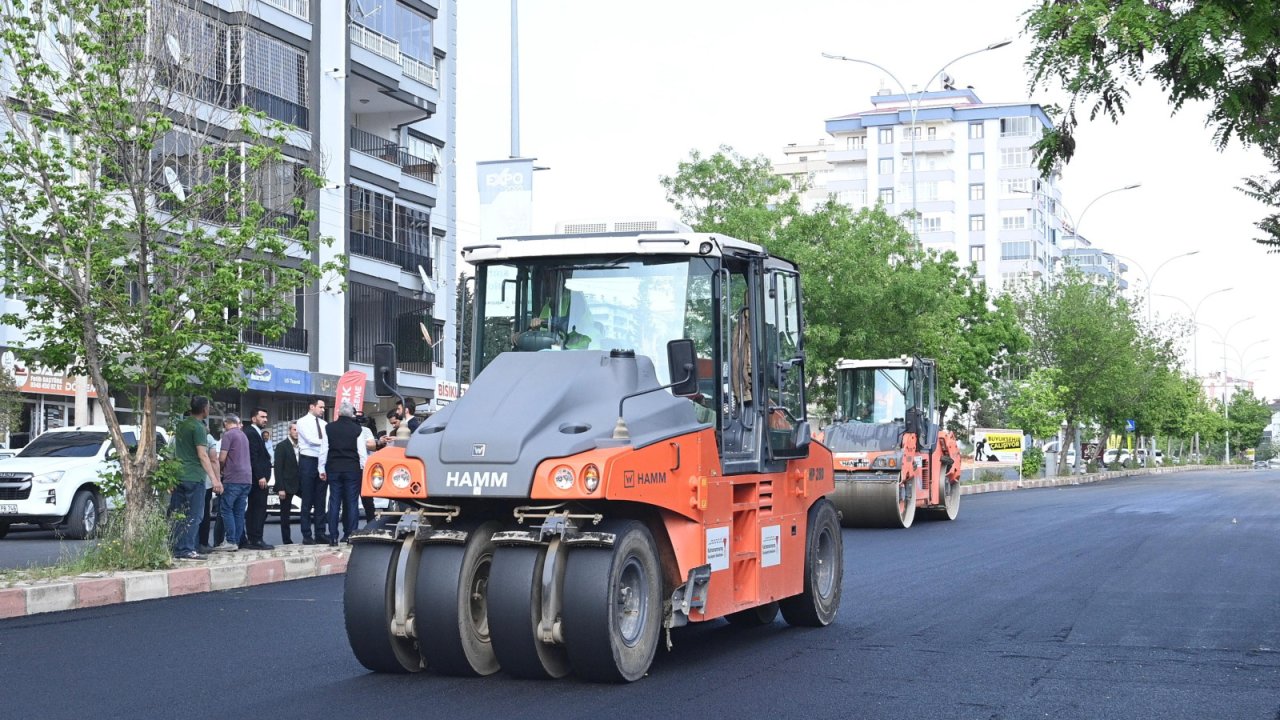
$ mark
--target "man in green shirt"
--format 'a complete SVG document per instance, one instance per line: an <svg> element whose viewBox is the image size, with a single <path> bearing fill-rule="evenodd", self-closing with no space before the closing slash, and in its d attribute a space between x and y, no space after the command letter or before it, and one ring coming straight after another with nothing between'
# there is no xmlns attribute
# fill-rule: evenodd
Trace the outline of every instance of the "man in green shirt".
<svg viewBox="0 0 1280 720"><path fill-rule="evenodd" d="M206 479L212 480L214 493L221 493L223 489L218 475L214 470L207 448L207 432L205 423L209 410L207 397L194 396L191 400L189 412L179 424L175 434L175 455L180 464L179 485L172 491L169 509L170 514L180 513L184 516L175 527L173 552L176 559L185 560L202 560L207 557L197 551L197 535L204 511L204 496Z"/></svg>

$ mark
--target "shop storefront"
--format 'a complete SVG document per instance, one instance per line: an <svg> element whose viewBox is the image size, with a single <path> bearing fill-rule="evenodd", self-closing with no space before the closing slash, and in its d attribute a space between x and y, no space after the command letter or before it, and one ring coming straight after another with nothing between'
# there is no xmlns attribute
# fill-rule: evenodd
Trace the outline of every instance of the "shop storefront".
<svg viewBox="0 0 1280 720"><path fill-rule="evenodd" d="M95 390L85 380L85 395L88 399L88 417L81 418L75 417L75 406L77 379L60 372L29 365L18 360L12 350L4 348L0 355L0 364L13 380L17 391L22 395L23 405L20 424L17 430L0 436L6 446L12 448L23 447L33 438L49 429L102 422Z"/></svg>

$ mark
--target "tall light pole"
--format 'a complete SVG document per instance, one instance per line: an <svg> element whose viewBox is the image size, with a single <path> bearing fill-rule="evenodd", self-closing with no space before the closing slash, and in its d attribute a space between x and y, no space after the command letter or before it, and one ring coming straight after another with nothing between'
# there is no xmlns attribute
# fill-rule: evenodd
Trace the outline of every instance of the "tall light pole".
<svg viewBox="0 0 1280 720"><path fill-rule="evenodd" d="M1170 257L1160 264L1152 274L1147 285L1147 305L1148 323L1150 324L1152 316L1151 302L1153 285L1158 273L1169 263L1182 258L1193 256L1199 253L1199 249L1191 251Z"/></svg>
<svg viewBox="0 0 1280 720"><path fill-rule="evenodd" d="M1119 187L1103 192L1092 199L1085 207L1077 218L1078 222L1073 222L1073 239L1078 238L1080 228L1087 213L1092 206L1102 198L1115 193L1140 188L1142 183L1134 183L1125 186Z"/></svg>
<svg viewBox="0 0 1280 720"><path fill-rule="evenodd" d="M920 103L929 85L942 74L951 65L967 57L1010 45L1012 41L1007 39L990 44L985 47L965 53L947 62L924 83L913 99L903 83L891 72L879 64L866 60L822 52L824 58L833 59L867 65L880 70L890 77L898 86L909 103L911 120L912 198L912 218L913 236L919 245L919 214L917 208L917 194L916 171L917 166L916 147L916 123Z"/></svg>
<svg viewBox="0 0 1280 720"><path fill-rule="evenodd" d="M1230 438L1229 415L1228 381L1226 348L1227 348L1230 333L1234 328L1243 323L1253 319L1255 316L1251 315L1232 324L1223 335L1223 375L1224 421L1226 422L1225 433L1224 464L1230 464Z"/></svg>
<svg viewBox="0 0 1280 720"><path fill-rule="evenodd" d="M1196 320L1200 308L1207 299L1215 295L1227 292L1233 290L1233 286L1211 291L1211 292L1203 296L1197 304L1193 307L1180 297L1166 294L1155 294L1155 296L1167 298L1175 300L1187 307L1191 314L1190 317L1193 327L1193 373L1198 379L1198 332L1200 325Z"/></svg>

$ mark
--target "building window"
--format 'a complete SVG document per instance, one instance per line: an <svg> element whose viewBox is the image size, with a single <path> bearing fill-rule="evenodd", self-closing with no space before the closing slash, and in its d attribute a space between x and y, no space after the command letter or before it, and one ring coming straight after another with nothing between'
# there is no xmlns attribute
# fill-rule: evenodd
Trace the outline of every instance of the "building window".
<svg viewBox="0 0 1280 720"><path fill-rule="evenodd" d="M878 172L882 175L891 175L893 172L893 158L880 158L878 162Z"/></svg>
<svg viewBox="0 0 1280 720"><path fill-rule="evenodd" d="M420 265L429 276L434 276L430 253L431 233L431 217L428 211L411 208L397 203L395 209L395 232L397 244L403 249L404 259L396 264L414 273Z"/></svg>
<svg viewBox="0 0 1280 720"><path fill-rule="evenodd" d="M969 230L972 232L980 232L985 231L985 214L969 215Z"/></svg>
<svg viewBox="0 0 1280 720"><path fill-rule="evenodd" d="M1032 135L1034 124L1033 118L1029 117L1016 117L1012 118L1002 118L1000 121L1000 133L1001 137L1022 137Z"/></svg>
<svg viewBox="0 0 1280 720"><path fill-rule="evenodd" d="M976 263L985 262L985 245L974 245L969 247L969 258L970 262Z"/></svg>
<svg viewBox="0 0 1280 720"><path fill-rule="evenodd" d="M879 192L879 202L884 205L890 205L894 203L894 190L891 188L882 188Z"/></svg>
<svg viewBox="0 0 1280 720"><path fill-rule="evenodd" d="M399 3L394 3L395 15L395 24L393 37L399 42L401 54L433 67L435 61L431 19Z"/></svg>
<svg viewBox="0 0 1280 720"><path fill-rule="evenodd" d="M1001 260L1023 260L1032 258L1032 243L1024 241L1016 241L1014 242L1003 242L1001 245Z"/></svg>
<svg viewBox="0 0 1280 720"><path fill-rule="evenodd" d="M1017 194L1027 194L1032 192L1032 179L1024 178L1019 179L1010 179L1002 180L1002 192L1004 195Z"/></svg>
<svg viewBox="0 0 1280 720"><path fill-rule="evenodd" d="M350 187L349 206L350 231L354 234L359 234L375 240L390 242L394 241L394 218L393 214L394 202L392 196L354 185Z"/></svg>
<svg viewBox="0 0 1280 720"><path fill-rule="evenodd" d="M1023 230L1027 228L1027 215L1026 211L1015 211L1001 214L1001 230Z"/></svg>
<svg viewBox="0 0 1280 720"><path fill-rule="evenodd" d="M241 67L244 105L263 112L269 117L304 129L308 129L307 54L300 49L254 30L243 30L243 60ZM235 38L233 33L232 51L235 56Z"/></svg>
<svg viewBox="0 0 1280 720"><path fill-rule="evenodd" d="M857 136L850 136L846 138L846 149L851 150L861 150L865 149L866 135L859 135Z"/></svg>
<svg viewBox="0 0 1280 720"><path fill-rule="evenodd" d="M858 209L867 206L867 191L863 189L845 190L836 194L836 202L854 209Z"/></svg>
<svg viewBox="0 0 1280 720"><path fill-rule="evenodd" d="M985 166L983 153L971 153L969 156L969 170L983 170Z"/></svg>
<svg viewBox="0 0 1280 720"><path fill-rule="evenodd" d="M396 290L388 290L353 282L348 286L348 335L350 339L349 358L352 362L372 364L373 360L373 348L376 343L391 342L396 345L398 363L401 369L411 372L430 374L434 363L432 348L421 332L420 324L431 328L436 326L430 302L400 295ZM441 338L433 336L433 342Z"/></svg>
<svg viewBox="0 0 1280 720"><path fill-rule="evenodd" d="M903 128L903 140L920 139L922 136L922 128L919 126L910 126Z"/></svg>
<svg viewBox="0 0 1280 720"><path fill-rule="evenodd" d="M926 216L922 218L922 232L939 232L942 230L941 217L935 216Z"/></svg>
<svg viewBox="0 0 1280 720"><path fill-rule="evenodd" d="M984 136L984 124L981 122L973 122L969 124L968 135L970 139L982 139Z"/></svg>
<svg viewBox="0 0 1280 720"><path fill-rule="evenodd" d="M1010 148L1001 148L1001 168L1020 168L1029 167L1030 163L1031 153L1030 148L1026 147L1014 147Z"/></svg>
<svg viewBox="0 0 1280 720"><path fill-rule="evenodd" d="M880 145L892 144L893 140L893 128L881 128L878 132L878 141Z"/></svg>
<svg viewBox="0 0 1280 720"><path fill-rule="evenodd" d="M981 183L969 184L969 200L974 201L981 201L985 199L985 185Z"/></svg>

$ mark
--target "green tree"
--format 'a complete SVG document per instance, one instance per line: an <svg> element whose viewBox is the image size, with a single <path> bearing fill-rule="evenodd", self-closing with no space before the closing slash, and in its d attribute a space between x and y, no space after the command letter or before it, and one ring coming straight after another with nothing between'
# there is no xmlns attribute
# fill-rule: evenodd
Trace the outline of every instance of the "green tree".
<svg viewBox="0 0 1280 720"><path fill-rule="evenodd" d="M1048 286L1028 285L1017 291L1019 311L1031 340L1029 355L1031 368L1055 368L1062 413L1067 424L1066 446L1074 445L1076 428L1079 423L1099 420L1113 424L1117 415L1116 393L1124 391L1135 379L1136 350L1138 331L1127 300L1113 287L1096 285L1079 272L1070 270Z"/></svg>
<svg viewBox="0 0 1280 720"><path fill-rule="evenodd" d="M686 222L699 231L722 233L761 244L774 254L797 262L804 274L807 371L814 391L812 399L830 412L834 407L834 385L829 378L839 358L876 358L918 355L938 360L940 405L962 409L987 395L992 368L1018 346L1022 338L1011 304L992 304L972 268L957 267L955 256L919 250L905 224L879 207L854 212L832 200L806 212L789 181L774 175L765 157L747 158L724 147L708 157L694 150L673 175L661 179L668 198Z"/></svg>
<svg viewBox="0 0 1280 720"><path fill-rule="evenodd" d="M1249 389L1242 389L1233 394L1229 403L1228 424L1232 446L1241 450L1248 448L1256 448L1263 439L1263 432L1271 420L1272 413L1267 403L1258 397Z"/></svg>
<svg viewBox="0 0 1280 720"><path fill-rule="evenodd" d="M21 418L24 402L13 377L9 372L0 370L0 436L19 430L21 423Z"/></svg>
<svg viewBox="0 0 1280 720"><path fill-rule="evenodd" d="M1064 419L1062 398L1067 389L1059 381L1059 371L1054 368L1039 368L1034 370L1024 379L1014 384L1012 394L1009 400L1008 412L1016 427L1038 439L1056 435Z"/></svg>
<svg viewBox="0 0 1280 720"><path fill-rule="evenodd" d="M457 285L456 320L458 356L458 382L470 382L471 376L470 370L471 366L472 339L473 335L472 326L475 319L474 294L469 277L459 273Z"/></svg>
<svg viewBox="0 0 1280 720"><path fill-rule="evenodd" d="M1067 106L1057 114L1057 125L1036 144L1041 172L1048 176L1059 162L1068 162L1075 153L1078 112L1087 112L1089 120L1103 114L1115 122L1124 113L1133 87L1148 78L1156 79L1176 112L1190 101L1206 101L1209 108L1205 123L1214 128L1214 140L1220 149L1233 139L1258 148L1280 170L1280 4L1274 0L1198 0L1191 2L1136 0L1090 0L1082 2L1041 1L1025 15L1026 29L1034 44L1028 58L1033 91L1056 81L1072 96ZM1280 251L1280 175L1245 178L1242 191L1269 206L1271 213L1256 224L1263 234L1257 241Z"/></svg>
<svg viewBox="0 0 1280 720"><path fill-rule="evenodd" d="M0 148L0 249L7 260L0 274L10 293L25 300L23 311L0 319L25 331L27 345L20 353L26 360L87 376L100 399L123 396L137 411L141 430L136 453L129 451L115 413L105 413L127 496L146 499L158 460L154 441L158 401L164 396L243 385L245 369L259 366L262 358L245 345L246 334L273 340L294 324L294 293L334 267L313 263L319 245L307 232L313 216L307 201L319 182L315 169L284 157L286 128L242 108L228 87L207 81L216 57L202 44L202 14L171 0L140 6L132 0L53 0L37 3L0 0L0 52L14 82L0 98L4 124ZM126 548L144 535L146 502L128 502L124 515Z"/></svg>

